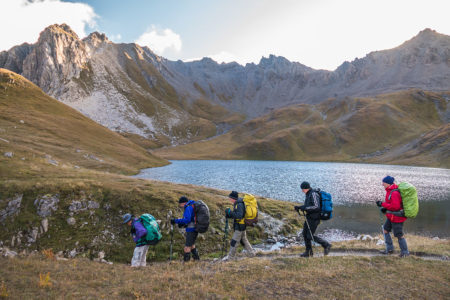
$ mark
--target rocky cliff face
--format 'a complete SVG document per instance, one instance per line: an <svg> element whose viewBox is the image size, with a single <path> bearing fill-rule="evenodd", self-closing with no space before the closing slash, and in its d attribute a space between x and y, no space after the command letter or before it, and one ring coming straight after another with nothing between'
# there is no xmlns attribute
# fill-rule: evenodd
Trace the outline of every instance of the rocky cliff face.
<svg viewBox="0 0 450 300"><path fill-rule="evenodd" d="M262 59L258 65L250 64L243 66L234 63L218 64L210 59L186 63L166 61L165 64L171 72L163 74L179 93L188 98L205 97L232 110L243 111L251 117L259 116L276 108L297 103L317 103L330 98L341 98L359 96L370 96L382 93L414 88L436 91L450 90L450 37L427 29L395 49L373 52L363 58L344 63L334 71L315 70L295 62L291 62L282 57L271 56Z"/></svg>
<svg viewBox="0 0 450 300"><path fill-rule="evenodd" d="M249 119L263 115L283 106L301 103L318 103L331 98L342 99L347 97L366 96L412 88L436 91L450 90L450 37L427 29L397 48L369 53L365 58L343 63L336 71L315 70L296 62L291 62L282 57L272 56L262 59L259 63L242 66L236 63L219 64L208 58L192 62L170 61L156 55L150 49L133 44L113 44L104 35L95 32L81 41L67 25L53 25L43 31L37 43L33 45L24 44L0 53L0 66L23 75L38 85L50 95L70 105L101 124L116 131L130 133L153 139L157 146L184 143L210 137L239 123L245 118Z"/></svg>

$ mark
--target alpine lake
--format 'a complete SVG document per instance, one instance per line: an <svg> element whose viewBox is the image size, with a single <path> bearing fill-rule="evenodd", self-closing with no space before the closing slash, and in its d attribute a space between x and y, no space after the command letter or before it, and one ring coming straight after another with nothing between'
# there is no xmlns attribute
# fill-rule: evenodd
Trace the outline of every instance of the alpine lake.
<svg viewBox="0 0 450 300"><path fill-rule="evenodd" d="M300 188L301 181L308 181L313 188L319 188L332 194L334 207L332 219L321 223L318 233L322 231L332 240L347 239L363 233L380 233L385 217L381 215L375 201L384 200L385 191L381 184L382 178L388 175L395 177L397 183L407 181L416 187L419 199L419 213L416 218L406 220L404 228L404 232L436 237L445 238L450 237L450 169L390 165L346 163L312 162L223 160L173 160L170 165L158 168L143 169L136 177L176 183L198 185L230 191L235 190L241 193L249 193L260 196L293 202L293 206L303 202L305 197Z"/></svg>

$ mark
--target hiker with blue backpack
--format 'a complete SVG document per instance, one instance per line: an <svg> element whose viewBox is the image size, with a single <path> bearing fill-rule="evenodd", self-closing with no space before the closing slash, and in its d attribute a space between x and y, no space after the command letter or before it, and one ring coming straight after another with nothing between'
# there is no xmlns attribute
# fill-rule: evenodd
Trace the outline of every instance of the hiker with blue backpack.
<svg viewBox="0 0 450 300"><path fill-rule="evenodd" d="M184 262L190 261L191 253L194 260L201 260L197 249L195 243L199 233L203 233L207 231L209 224L209 210L206 204L202 201L189 200L186 196L181 196L178 201L180 207L184 209L183 218L177 219L171 219L171 224L178 224L179 229L180 228L186 227L186 238L184 250Z"/></svg>
<svg viewBox="0 0 450 300"><path fill-rule="evenodd" d="M131 267L146 267L146 258L148 250L150 245L155 245L161 240L162 236L160 232L158 224L153 216L149 214L142 214L140 218L135 218L133 214L128 213L123 216L123 224L126 224L132 228L130 232L134 241L136 244L131 262Z"/></svg>
<svg viewBox="0 0 450 300"><path fill-rule="evenodd" d="M404 210L404 199L402 199L401 188L399 190L399 185L395 184L395 177L387 176L382 179L382 184L385 189L386 193L384 202L380 201L376 201L376 203L382 213L386 214L386 220L383 226L385 242L386 248L381 253L386 255L394 253L394 247L390 232L393 231L395 237L397 237L399 246L401 250L400 257L405 257L409 255L407 243L403 233L403 224L406 220L408 216L414 217L417 214L418 208L417 196L415 188L411 185L407 183L401 183L402 187L405 187L405 191L415 195L415 201L417 204L417 208L413 208L415 212L414 216L410 214L409 205L406 205ZM410 198L408 194L404 194L405 198ZM406 209L406 215L404 214Z"/></svg>
<svg viewBox="0 0 450 300"><path fill-rule="evenodd" d="M315 236L314 234L321 220L322 210L322 202L320 190L312 189L309 182L303 181L301 185L302 192L305 194L305 198L304 205L298 206L294 206L294 208L297 212L301 211L305 217L305 222L303 226L302 234L304 238L305 246L306 247L305 252L300 255L302 257L313 257L312 242L313 241L320 244L324 249L324 255L328 255L330 251L332 245L328 242L318 236ZM331 212L329 212L327 218L331 218ZM331 196L330 199L331 202Z"/></svg>

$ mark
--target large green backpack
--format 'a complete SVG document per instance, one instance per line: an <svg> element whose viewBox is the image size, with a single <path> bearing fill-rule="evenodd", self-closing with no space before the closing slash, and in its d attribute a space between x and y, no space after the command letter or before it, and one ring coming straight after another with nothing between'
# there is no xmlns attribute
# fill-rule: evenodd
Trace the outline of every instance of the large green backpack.
<svg viewBox="0 0 450 300"><path fill-rule="evenodd" d="M419 210L419 206L417 192L415 187L411 184L407 182L402 182L398 184L398 189L393 189L399 191L401 195L403 208L404 212L404 216L408 218L415 218L417 215ZM389 197L390 199L390 194Z"/></svg>
<svg viewBox="0 0 450 300"><path fill-rule="evenodd" d="M161 240L162 236L161 232L160 231L158 223L157 223L155 218L150 214L142 214L139 219L140 221L146 229L147 231L147 235L138 240L137 245L137 246L148 245L155 245Z"/></svg>

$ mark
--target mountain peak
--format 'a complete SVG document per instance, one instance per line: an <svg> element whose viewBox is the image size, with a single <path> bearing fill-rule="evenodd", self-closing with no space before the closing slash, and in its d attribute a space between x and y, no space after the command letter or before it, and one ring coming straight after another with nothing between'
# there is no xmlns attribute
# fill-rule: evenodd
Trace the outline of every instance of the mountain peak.
<svg viewBox="0 0 450 300"><path fill-rule="evenodd" d="M65 23L61 24L54 24L49 26L42 31L40 35L39 40L40 40L49 36L60 35L65 35L69 36L74 39L78 40L79 39L78 35L66 24Z"/></svg>

